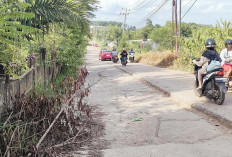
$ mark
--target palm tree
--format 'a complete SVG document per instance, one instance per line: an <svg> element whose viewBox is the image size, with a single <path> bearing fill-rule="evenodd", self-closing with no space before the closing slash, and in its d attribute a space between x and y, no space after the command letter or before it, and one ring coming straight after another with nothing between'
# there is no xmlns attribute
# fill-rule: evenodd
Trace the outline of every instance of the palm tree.
<svg viewBox="0 0 232 157"><path fill-rule="evenodd" d="M94 5L98 2L95 0L42 0L26 0L26 2L31 4L31 6L25 11L30 12L31 12L35 14L35 18L34 18L27 22L28 24L40 29L43 31L43 39L46 32L50 31L49 27L52 26L52 32L55 33L55 24L59 23L63 23L69 25L79 25L83 31L87 29L88 28L89 18L91 18L94 16L92 12L98 8ZM56 61L55 39L55 37L52 42L53 43L53 47L51 55L51 58L53 62L53 67L52 74L53 74L52 81L54 77L54 72Z"/></svg>

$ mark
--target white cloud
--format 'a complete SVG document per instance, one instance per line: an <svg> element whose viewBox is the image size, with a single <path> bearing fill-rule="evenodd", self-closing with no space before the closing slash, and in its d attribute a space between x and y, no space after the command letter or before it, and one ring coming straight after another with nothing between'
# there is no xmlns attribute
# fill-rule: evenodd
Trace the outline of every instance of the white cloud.
<svg viewBox="0 0 232 157"><path fill-rule="evenodd" d="M189 12L183 19L184 22L191 22L205 24L215 24L217 20L223 19L232 20L230 16L229 16L232 12L231 5L232 7L232 1L226 0L198 0ZM117 20L122 7L123 8L132 8L145 0L104 0L99 0L100 2L99 6L102 7L95 13L97 17L93 20ZM154 0L154 3L146 6L141 9L137 9L131 12L127 20L127 24L132 25L137 23L147 15L164 0ZM171 0L169 0L166 6L164 7L152 18L153 24L161 24L161 25L165 24L167 20L171 20ZM183 9L182 10L182 15L186 12L194 1L192 0L182 0L183 4L182 5ZM146 2L139 6L143 6L151 0L146 0L144 1Z"/></svg>
<svg viewBox="0 0 232 157"><path fill-rule="evenodd" d="M213 13L221 11L223 9L224 5L223 3L219 3L219 4L212 5L210 6L205 10L203 10L203 13Z"/></svg>

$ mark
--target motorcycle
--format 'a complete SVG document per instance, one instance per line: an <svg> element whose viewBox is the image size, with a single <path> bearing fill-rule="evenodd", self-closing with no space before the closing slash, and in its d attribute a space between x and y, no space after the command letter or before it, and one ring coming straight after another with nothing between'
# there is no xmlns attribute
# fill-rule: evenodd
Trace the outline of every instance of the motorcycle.
<svg viewBox="0 0 232 157"><path fill-rule="evenodd" d="M134 61L134 53L130 53L130 55L129 59L132 64Z"/></svg>
<svg viewBox="0 0 232 157"><path fill-rule="evenodd" d="M126 66L127 62L127 57L122 57L121 64L124 66Z"/></svg>
<svg viewBox="0 0 232 157"><path fill-rule="evenodd" d="M117 61L119 60L117 55L116 55L112 57L112 61L115 63L119 62Z"/></svg>
<svg viewBox="0 0 232 157"><path fill-rule="evenodd" d="M224 69L220 68L207 72L207 74L203 76L203 85L201 93L200 94L198 90L197 92L198 85L199 87L198 74L198 70L202 67L198 67L196 64L194 67L195 82L194 80L194 93L198 96L205 96L209 98L209 99L213 99L216 104L221 105L222 105L225 99L225 95L228 89L227 88L225 84L229 81L228 80L224 75L223 70ZM196 60L199 61L199 59Z"/></svg>

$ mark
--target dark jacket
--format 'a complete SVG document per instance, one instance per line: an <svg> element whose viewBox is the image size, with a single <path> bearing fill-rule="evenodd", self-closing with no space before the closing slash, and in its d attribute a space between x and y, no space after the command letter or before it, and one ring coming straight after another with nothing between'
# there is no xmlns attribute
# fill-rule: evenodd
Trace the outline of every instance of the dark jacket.
<svg viewBox="0 0 232 157"><path fill-rule="evenodd" d="M210 64L212 60L215 60L220 62L222 61L217 51L213 49L206 49L208 50L204 51L199 62L198 60L196 63L196 65L202 67L202 69L205 69L205 73L207 72L207 68L209 64Z"/></svg>
<svg viewBox="0 0 232 157"><path fill-rule="evenodd" d="M222 61L217 51L213 49L208 49L201 55L204 57L205 57L210 60L208 64L210 64L211 61L214 60L221 62Z"/></svg>
<svg viewBox="0 0 232 157"><path fill-rule="evenodd" d="M123 57L127 57L128 55L128 54L125 50L123 51L122 51L120 55Z"/></svg>

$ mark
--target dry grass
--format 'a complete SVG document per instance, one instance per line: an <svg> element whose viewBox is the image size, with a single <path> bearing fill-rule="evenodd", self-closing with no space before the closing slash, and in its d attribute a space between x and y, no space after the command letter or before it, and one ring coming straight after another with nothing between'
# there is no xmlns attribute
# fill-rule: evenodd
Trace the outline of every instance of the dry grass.
<svg viewBox="0 0 232 157"><path fill-rule="evenodd" d="M178 58L178 54L168 51L165 51L163 52L152 52L140 54L136 55L136 62L140 63L147 64L159 67L165 68L169 68L173 66L175 60Z"/></svg>

